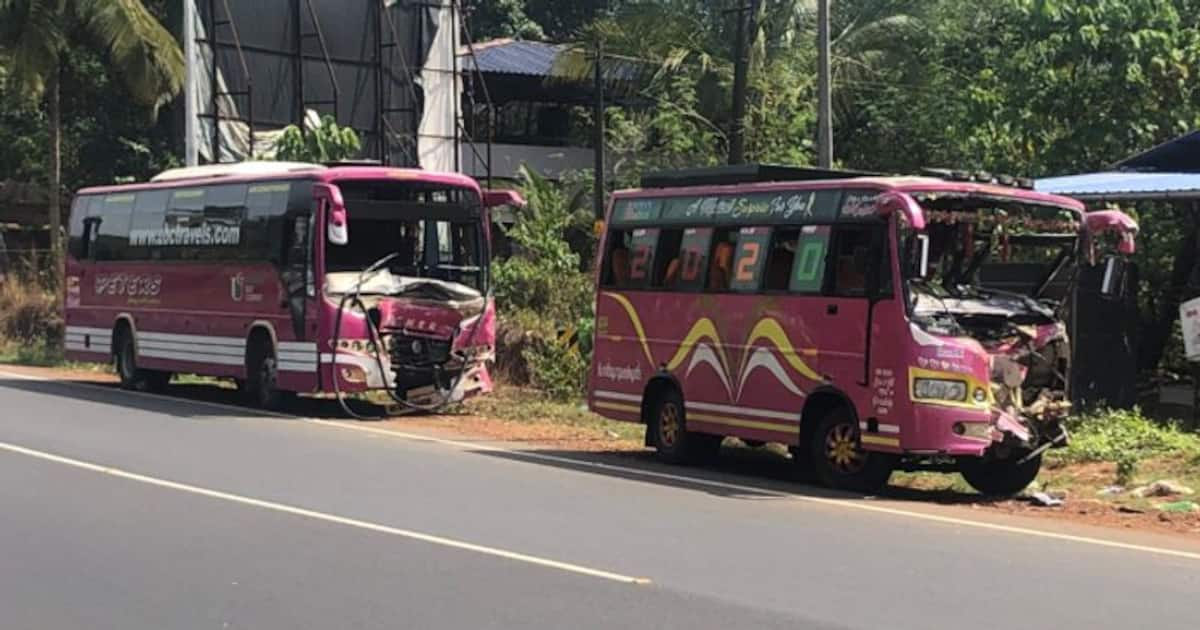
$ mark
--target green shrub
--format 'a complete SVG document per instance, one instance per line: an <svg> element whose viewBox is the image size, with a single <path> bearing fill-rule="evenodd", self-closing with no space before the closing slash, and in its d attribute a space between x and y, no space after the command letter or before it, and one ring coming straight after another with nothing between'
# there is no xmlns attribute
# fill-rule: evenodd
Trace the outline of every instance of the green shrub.
<svg viewBox="0 0 1200 630"><path fill-rule="evenodd" d="M1117 464L1118 483L1128 483L1136 474L1140 463L1148 457L1167 455L1200 456L1200 437L1182 431L1174 424L1157 422L1143 415L1138 407L1131 410L1114 410L1102 409L1075 416L1066 424L1072 436L1069 447L1061 451L1053 451L1054 457L1067 462L1111 462Z"/></svg>
<svg viewBox="0 0 1200 630"><path fill-rule="evenodd" d="M529 384L554 397L564 399L579 395L583 390L589 358L593 312L593 278L582 263L580 254L572 248L570 234L578 235L589 216L580 206L580 197L569 198L559 186L526 169L521 170L523 189L528 205L516 212L515 223L505 231L514 246L512 256L493 263L493 276L500 317L497 345L497 369L502 377L516 384Z"/></svg>

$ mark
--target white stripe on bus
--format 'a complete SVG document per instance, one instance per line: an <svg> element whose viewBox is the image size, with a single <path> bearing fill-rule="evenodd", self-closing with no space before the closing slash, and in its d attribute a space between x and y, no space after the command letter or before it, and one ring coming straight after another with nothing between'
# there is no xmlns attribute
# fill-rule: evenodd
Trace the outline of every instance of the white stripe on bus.
<svg viewBox="0 0 1200 630"><path fill-rule="evenodd" d="M596 398L606 398L615 400L619 400L635 402L641 402L642 398L640 395L623 393L604 390L594 390L593 393Z"/></svg>
<svg viewBox="0 0 1200 630"><path fill-rule="evenodd" d="M901 433L899 425L878 423L876 433L897 434ZM860 429L864 431L868 431L868 423L864 421L860 421Z"/></svg>
<svg viewBox="0 0 1200 630"><path fill-rule="evenodd" d="M137 337L140 343L143 340L208 345L215 345L231 347L244 348L246 344L246 340L242 338L201 335L176 334L144 331L137 331Z"/></svg>
<svg viewBox="0 0 1200 630"><path fill-rule="evenodd" d="M244 349L227 346L176 342L168 342L152 340L139 339L138 346L139 353L149 350L185 353L190 353L194 352L206 354L239 357L244 357Z"/></svg>
<svg viewBox="0 0 1200 630"><path fill-rule="evenodd" d="M689 408L706 411L711 411L785 421L792 423L798 423L800 419L798 413L789 413L770 410L725 405L697 402L687 402L685 406Z"/></svg>
<svg viewBox="0 0 1200 630"><path fill-rule="evenodd" d="M140 350L138 354L141 357L163 359L196 363L209 363L225 365L244 365L244 357L236 356L208 355L197 353L187 353L173 352L155 349Z"/></svg>
<svg viewBox="0 0 1200 630"><path fill-rule="evenodd" d="M111 335L112 331L111 329L76 326L67 326L65 330L69 333L74 333L86 335Z"/></svg>

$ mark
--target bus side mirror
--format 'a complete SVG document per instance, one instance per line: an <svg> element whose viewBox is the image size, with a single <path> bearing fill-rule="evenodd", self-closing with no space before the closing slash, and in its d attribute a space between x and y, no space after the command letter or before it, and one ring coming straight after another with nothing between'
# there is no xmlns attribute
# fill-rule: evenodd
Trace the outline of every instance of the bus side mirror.
<svg viewBox="0 0 1200 630"><path fill-rule="evenodd" d="M316 196L327 201L327 240L330 245L345 245L349 243L348 224L348 217L343 197L338 187L330 184L315 184L315 191Z"/></svg>
<svg viewBox="0 0 1200 630"><path fill-rule="evenodd" d="M1115 299L1121 296L1124 283L1124 278L1126 266L1126 261L1118 256L1109 256L1106 260L1104 273L1101 284L1100 292L1102 297L1111 299Z"/></svg>
<svg viewBox="0 0 1200 630"><path fill-rule="evenodd" d="M486 208L492 208L506 206L517 208L522 208L526 206L527 202L519 192L511 190L486 190L482 192L482 205Z"/></svg>
<svg viewBox="0 0 1200 630"><path fill-rule="evenodd" d="M348 232L348 221L346 211L344 206L331 206L329 211L327 240L334 245L345 245L349 243Z"/></svg>
<svg viewBox="0 0 1200 630"><path fill-rule="evenodd" d="M929 260L930 242L928 234L919 234L916 236L917 242L917 247L915 265L915 269L919 278L926 278L929 273Z"/></svg>

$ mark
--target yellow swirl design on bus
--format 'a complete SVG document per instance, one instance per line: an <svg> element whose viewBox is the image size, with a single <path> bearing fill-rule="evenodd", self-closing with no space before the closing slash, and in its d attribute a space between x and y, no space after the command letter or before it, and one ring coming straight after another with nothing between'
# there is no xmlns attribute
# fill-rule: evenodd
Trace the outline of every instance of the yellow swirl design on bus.
<svg viewBox="0 0 1200 630"><path fill-rule="evenodd" d="M683 362L694 347L700 342L706 339L710 340L717 350L722 369L729 375L729 363L724 346L713 322L708 318L701 318L691 328L667 365L667 371L673 371Z"/></svg>
<svg viewBox="0 0 1200 630"><path fill-rule="evenodd" d="M801 351L797 351L792 345L789 338L778 321L772 318L764 318L758 322L751 331L744 346L743 358L740 371L741 377L745 378L745 370L754 344L761 339L765 339L771 342L777 350L794 370L813 381L823 381L822 377L805 363L800 357ZM816 349L804 349L802 353L812 356L816 355Z"/></svg>
<svg viewBox="0 0 1200 630"><path fill-rule="evenodd" d="M795 372L812 381L823 382L823 378L802 357L817 357L818 351L813 348L796 349L781 324L775 318L762 318L753 326L742 348L742 356L736 381L732 377L727 350L715 324L710 318L703 317L693 324L665 366L668 371L674 372L691 356L703 350L702 355L695 355L688 371L698 363L708 363L717 370L732 399L739 398L747 377L757 367L767 367L776 378L789 381L784 385L791 391L800 391L778 366L778 362L774 355L779 354ZM611 298L621 306L628 316L642 349L651 365L659 365L654 359L644 327L635 308L627 297L606 291L603 295ZM774 350L772 354L754 357L758 350ZM755 347L756 343L766 340L770 347ZM714 347L718 365L712 361Z"/></svg>
<svg viewBox="0 0 1200 630"><path fill-rule="evenodd" d="M618 294L609 292L605 292L603 295L610 297L623 307L629 317L646 356L651 365L656 365L650 350L644 328L634 307L628 299Z"/></svg>

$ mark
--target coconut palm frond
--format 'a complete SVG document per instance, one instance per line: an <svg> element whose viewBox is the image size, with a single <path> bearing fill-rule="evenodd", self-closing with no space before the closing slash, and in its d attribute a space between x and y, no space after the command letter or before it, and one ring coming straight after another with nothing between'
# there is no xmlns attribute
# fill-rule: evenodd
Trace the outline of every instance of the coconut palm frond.
<svg viewBox="0 0 1200 630"><path fill-rule="evenodd" d="M4 35L11 58L10 78L16 85L20 93L32 100L40 99L45 90L47 80L57 68L61 52L67 43L62 27L66 0L5 0L0 7L0 34Z"/></svg>
<svg viewBox="0 0 1200 630"><path fill-rule="evenodd" d="M108 50L115 66L136 101L155 109L170 101L181 90L185 72L185 65L181 50L173 37L146 8L139 0L78 0L77 6L78 16L92 34L101 41Z"/></svg>

